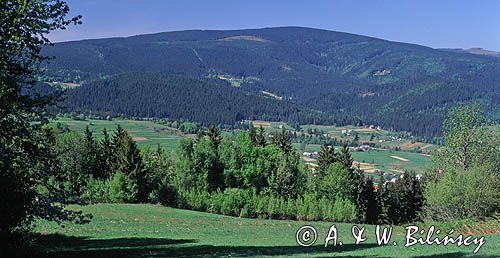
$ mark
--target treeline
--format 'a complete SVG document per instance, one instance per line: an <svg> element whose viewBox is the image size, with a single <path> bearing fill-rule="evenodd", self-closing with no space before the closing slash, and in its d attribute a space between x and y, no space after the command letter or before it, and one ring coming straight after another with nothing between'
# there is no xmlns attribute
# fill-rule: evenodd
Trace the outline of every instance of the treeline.
<svg viewBox="0 0 500 258"><path fill-rule="evenodd" d="M53 125L49 131L55 135L54 153L60 153L57 158L61 171L59 180L53 180L57 187L64 188L75 202L88 203L110 202L125 203L160 203L164 205L241 217L308 220L320 220L369 223L405 223L416 219L422 207L420 182L410 173L394 184L379 182L380 188L376 189L372 180L360 171L352 168L352 159L347 145L338 153L332 145L323 144L317 171L311 171L292 148L288 132L275 132L269 140L263 129L251 127L248 131L243 131L222 137L218 128L212 126L207 132L199 132L195 139L183 138L175 154L165 153L161 148L140 150L126 131L118 126L112 136L105 130L103 140L97 141L90 130L86 129L84 134L63 131Z"/></svg>
<svg viewBox="0 0 500 258"><path fill-rule="evenodd" d="M119 126L111 137L106 131L101 141L96 141L88 128L83 135L73 132L64 132L54 127L58 160L63 170L64 180L57 182L71 191L74 200L93 203L103 202L158 203L168 206L242 217L307 220L320 220L367 223L402 224L422 220L435 220L439 221L486 218L499 211L500 190L498 190L500 161L496 151L500 138L491 128L486 118L477 106L461 106L452 110L445 125L445 146L439 151L431 169L423 176L417 176L411 172L405 172L392 181L384 181L383 176L376 182L362 171L353 167L349 148L346 144L338 152L331 144L323 144L319 153L318 166L313 170L305 165L300 156L292 147L290 134L284 130L267 135L262 127L258 129L254 127L222 136L218 127L211 127L206 131L199 131L195 138L182 138L177 150L172 154L164 152L161 148L138 150L132 138Z"/></svg>
<svg viewBox="0 0 500 258"><path fill-rule="evenodd" d="M49 131L55 135L54 152L61 171L57 186L70 193L73 201L95 203L103 202L158 203L169 206L234 216L257 218L342 221L350 222L401 224L425 219L443 220L488 217L499 210L500 191L498 190L500 161L496 151L499 136L493 131L478 106L461 106L452 110L445 125L445 146L439 151L431 169L422 177L410 172L403 173L394 181L386 182L382 176L376 183L362 171L354 168L348 144L338 151L331 144L323 144L318 156L318 167L313 170L304 164L299 155L292 147L292 135L284 130L268 135L262 127L258 128L252 127L222 136L218 127L211 127L205 131L199 131L194 138L182 138L175 153L167 153L160 148L139 150L133 140L123 128L119 127L111 134L104 130L102 140L98 141L88 129L81 135L54 124Z"/></svg>

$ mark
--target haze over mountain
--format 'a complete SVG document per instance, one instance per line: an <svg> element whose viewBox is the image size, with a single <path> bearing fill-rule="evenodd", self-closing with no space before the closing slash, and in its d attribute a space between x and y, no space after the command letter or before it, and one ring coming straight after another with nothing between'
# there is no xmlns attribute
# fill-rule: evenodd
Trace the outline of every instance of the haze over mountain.
<svg viewBox="0 0 500 258"><path fill-rule="evenodd" d="M299 27L274 28L222 31L200 30L169 32L129 37L79 41L59 43L45 49L45 53L56 57L48 67L48 76L42 79L48 82L69 82L83 85L69 91L66 104L70 110L106 112L136 116L183 118L208 123L233 124L242 119L258 118L301 123L374 124L427 136L436 136L448 108L462 102L478 101L493 118L498 119L500 112L500 59L492 56L473 54L460 51L441 50L412 44L401 43L346 33ZM239 104L228 105L232 100Z"/></svg>

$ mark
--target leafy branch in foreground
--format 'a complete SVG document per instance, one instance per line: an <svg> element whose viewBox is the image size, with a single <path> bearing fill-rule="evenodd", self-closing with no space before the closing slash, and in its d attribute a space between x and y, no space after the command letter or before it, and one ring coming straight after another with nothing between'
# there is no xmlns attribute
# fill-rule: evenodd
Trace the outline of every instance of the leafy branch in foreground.
<svg viewBox="0 0 500 258"><path fill-rule="evenodd" d="M40 72L40 65L51 58L41 54L41 46L50 45L50 41L47 37L52 30L65 29L67 25L80 23L80 16L67 19L69 8L65 2L58 0L9 0L0 2L0 189L0 241L2 245L12 247L15 241L13 235L23 234L28 231L32 221L36 217L58 221L69 220L84 222L86 217L79 213L75 213L64 209L64 199L58 199L59 203L55 205L55 189L47 185L48 179L55 176L58 170L58 165L54 161L51 147L53 138L45 132L43 128L49 117L45 107L54 103L57 99L58 94L41 95L36 93L39 85L36 80ZM44 188L45 192L39 191L40 187Z"/></svg>

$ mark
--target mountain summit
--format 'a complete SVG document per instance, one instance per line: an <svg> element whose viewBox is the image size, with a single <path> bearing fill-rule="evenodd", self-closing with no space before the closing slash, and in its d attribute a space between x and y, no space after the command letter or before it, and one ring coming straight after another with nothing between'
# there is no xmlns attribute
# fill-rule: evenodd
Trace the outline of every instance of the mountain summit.
<svg viewBox="0 0 500 258"><path fill-rule="evenodd" d="M239 119L256 118L283 120L294 123L365 123L376 124L395 129L411 131L421 135L432 136L437 135L447 109L457 103L477 101L494 117L500 114L500 59L490 56L473 54L462 51L448 51L412 44L402 43L346 33L301 27L279 27L271 28L240 30L193 30L141 35L123 38L98 39L59 43L45 49L45 53L57 57L48 67L48 76L45 81L83 84L75 90L70 90L68 105L71 109L80 111L89 110L139 116L171 116L175 118L193 118L188 107L182 112L155 112L156 107L162 106L161 98L151 103L137 96L151 90L147 77L165 87L172 84L172 75L178 83L189 81L186 85L198 84L201 94L186 94L190 91L176 84L176 102L195 103L197 98L204 98L204 87L221 86L217 94L237 94L248 106L256 101L263 106L253 108L254 115L234 108L229 113L228 118L202 122L225 123L235 122ZM141 108L118 108L122 103L113 103L119 99L128 99L129 103ZM264 108L270 105L287 107L287 112L276 113ZM98 84L105 97L92 96L88 91L95 91ZM161 84L158 78L169 78L169 83ZM125 74L136 74L123 81ZM170 103L173 107L187 104ZM144 103L133 103L139 98ZM161 94L170 94L163 89ZM207 112L212 110L208 105ZM119 80L119 84L112 81Z"/></svg>

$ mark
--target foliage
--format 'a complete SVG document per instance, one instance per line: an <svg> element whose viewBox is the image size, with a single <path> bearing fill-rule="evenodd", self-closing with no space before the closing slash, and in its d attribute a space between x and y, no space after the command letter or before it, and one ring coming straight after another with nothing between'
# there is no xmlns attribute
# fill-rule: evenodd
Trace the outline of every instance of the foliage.
<svg viewBox="0 0 500 258"><path fill-rule="evenodd" d="M480 166L487 170L498 171L500 168L500 157L497 150L500 139L496 133L490 128L486 117L481 110L479 105L476 103L469 106L465 105L460 105L450 110L448 117L443 126L444 130L445 146L438 154L434 169L450 169L457 168L466 170L476 166Z"/></svg>
<svg viewBox="0 0 500 258"><path fill-rule="evenodd" d="M333 201L339 198L347 199L354 202L357 190L356 187L354 174L346 168L340 163L336 162L336 163L331 164L325 172L323 179L319 182L319 191L320 195Z"/></svg>
<svg viewBox="0 0 500 258"><path fill-rule="evenodd" d="M120 172L116 172L113 176L107 183L108 191L108 198L111 203L132 203L137 201L139 189L138 185L133 179L126 175Z"/></svg>
<svg viewBox="0 0 500 258"><path fill-rule="evenodd" d="M35 93L39 86L36 82L40 65L48 59L40 53L42 46L50 44L47 36L52 30L63 29L70 24L79 22L79 16L71 19L66 19L69 9L66 3L58 0L52 1L32 1L8 0L0 3L0 108L0 208L1 212L0 219L0 257L4 253L3 247L11 247L16 239L13 234L18 233L25 234L34 217L41 217L58 221L69 219L80 219L79 214L68 212L63 210L64 199L59 200L60 205L53 205L56 189L46 185L50 177L57 172L57 164L53 162L53 137L46 137L42 129L48 118L46 110L47 105L53 103L58 94L49 94L43 95ZM36 187L41 185L46 187L45 193L40 194L36 191Z"/></svg>
<svg viewBox="0 0 500 258"><path fill-rule="evenodd" d="M447 170L438 181L428 181L426 187L425 211L429 218L440 221L444 221L457 219L482 218L493 215L500 207L500 190L499 188L500 182L497 174L489 171L485 171L480 168L475 167L466 171L462 169L452 170Z"/></svg>
<svg viewBox="0 0 500 258"><path fill-rule="evenodd" d="M380 223L401 224L412 222L418 220L423 204L423 189L421 183L416 177L414 173L406 172L394 182L386 182L381 185L377 193L377 198L380 208L379 221Z"/></svg>
<svg viewBox="0 0 500 258"><path fill-rule="evenodd" d="M476 103L470 106L459 106L451 110L448 118L444 124L445 132L445 145L435 159L432 170L428 172L425 196L425 209L428 218L440 220L472 218L483 218L490 215L499 210L499 201L500 191L498 187L499 179L500 159L498 153L498 148L500 141L496 133L488 123L480 108Z"/></svg>
<svg viewBox="0 0 500 258"><path fill-rule="evenodd" d="M129 135L127 131L118 126L116 129L113 140L114 146L114 155L115 161L113 169L115 173L114 177L123 175L135 181L138 187L137 200L140 202L146 202L148 197L150 190L147 180L147 172L142 161L142 157L140 156L140 152L135 142Z"/></svg>
<svg viewBox="0 0 500 258"><path fill-rule="evenodd" d="M303 187L305 183L305 177L303 173L304 168L300 168L299 159L296 155L292 154L284 155L280 161L275 173L271 174L268 180L273 193L279 196L287 198L294 198L298 195L304 191Z"/></svg>
<svg viewBox="0 0 500 258"><path fill-rule="evenodd" d="M326 144L323 144L319 153L318 162L318 169L317 167L318 172L318 176L320 179L323 178L326 171L330 165L334 163L337 159L334 146Z"/></svg>
<svg viewBox="0 0 500 258"><path fill-rule="evenodd" d="M93 204L96 203L108 203L110 202L109 191L110 189L108 180L100 179L96 179L91 176L87 181L84 190L82 194L82 199L89 203Z"/></svg>

